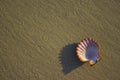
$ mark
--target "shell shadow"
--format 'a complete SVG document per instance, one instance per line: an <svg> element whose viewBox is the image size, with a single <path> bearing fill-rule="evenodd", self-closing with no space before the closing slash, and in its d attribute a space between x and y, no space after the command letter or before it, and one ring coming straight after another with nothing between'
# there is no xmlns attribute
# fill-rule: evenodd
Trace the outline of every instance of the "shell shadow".
<svg viewBox="0 0 120 80"><path fill-rule="evenodd" d="M69 44L62 49L59 55L59 60L62 66L62 71L65 73L63 74L68 74L69 73L75 69L83 65L84 63L79 60L76 54L76 51L77 43L72 43L74 44Z"/></svg>

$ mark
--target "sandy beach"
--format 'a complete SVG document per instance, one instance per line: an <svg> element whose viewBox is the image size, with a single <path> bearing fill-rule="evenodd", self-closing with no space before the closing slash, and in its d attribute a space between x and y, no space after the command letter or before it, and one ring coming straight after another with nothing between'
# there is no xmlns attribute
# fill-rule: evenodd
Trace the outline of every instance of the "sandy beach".
<svg viewBox="0 0 120 80"><path fill-rule="evenodd" d="M120 42L120 0L0 0L0 80L120 80ZM87 37L91 37L98 41L100 46L100 51L102 55L102 59L96 64L92 68L88 63L84 63L79 60L76 55L76 47L78 42Z"/></svg>

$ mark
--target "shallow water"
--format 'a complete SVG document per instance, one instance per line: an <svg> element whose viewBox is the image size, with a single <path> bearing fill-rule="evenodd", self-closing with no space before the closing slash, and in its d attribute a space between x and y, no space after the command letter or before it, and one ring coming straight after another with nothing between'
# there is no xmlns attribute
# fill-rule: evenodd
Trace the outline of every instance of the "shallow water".
<svg viewBox="0 0 120 80"><path fill-rule="evenodd" d="M0 0L0 79L3 80L120 80L120 68L119 70L120 64L119 62L120 58L120 42L119 44L120 39L119 34L120 36L120 1L118 0L68 0L70 1L64 0ZM93 37L99 42L100 46L100 50L102 54L102 60L96 64L91 68L88 63L84 63L80 62L75 54L75 49L78 42L82 39L88 37Z"/></svg>

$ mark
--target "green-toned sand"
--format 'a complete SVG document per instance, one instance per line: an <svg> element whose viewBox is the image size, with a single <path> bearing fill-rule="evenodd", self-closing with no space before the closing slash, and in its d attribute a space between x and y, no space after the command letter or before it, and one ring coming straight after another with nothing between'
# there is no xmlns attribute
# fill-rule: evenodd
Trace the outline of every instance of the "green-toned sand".
<svg viewBox="0 0 120 80"><path fill-rule="evenodd" d="M120 0L0 0L0 80L120 80ZM91 37L95 39L99 42L100 46L100 50L102 55L101 61L96 64L92 67L87 63L83 63L79 61L75 54L76 44L82 39L87 37Z"/></svg>

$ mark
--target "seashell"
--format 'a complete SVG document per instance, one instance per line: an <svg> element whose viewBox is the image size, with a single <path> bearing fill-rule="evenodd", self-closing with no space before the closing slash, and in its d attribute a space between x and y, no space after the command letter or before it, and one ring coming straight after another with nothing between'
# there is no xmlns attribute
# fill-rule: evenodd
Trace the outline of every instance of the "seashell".
<svg viewBox="0 0 120 80"><path fill-rule="evenodd" d="M97 61L99 61L101 59L99 49L99 45L98 44L94 39L90 38L85 38L87 39L83 39L79 44L78 42L77 50L76 50L78 58L83 62L89 62L89 63L91 66L97 63Z"/></svg>

